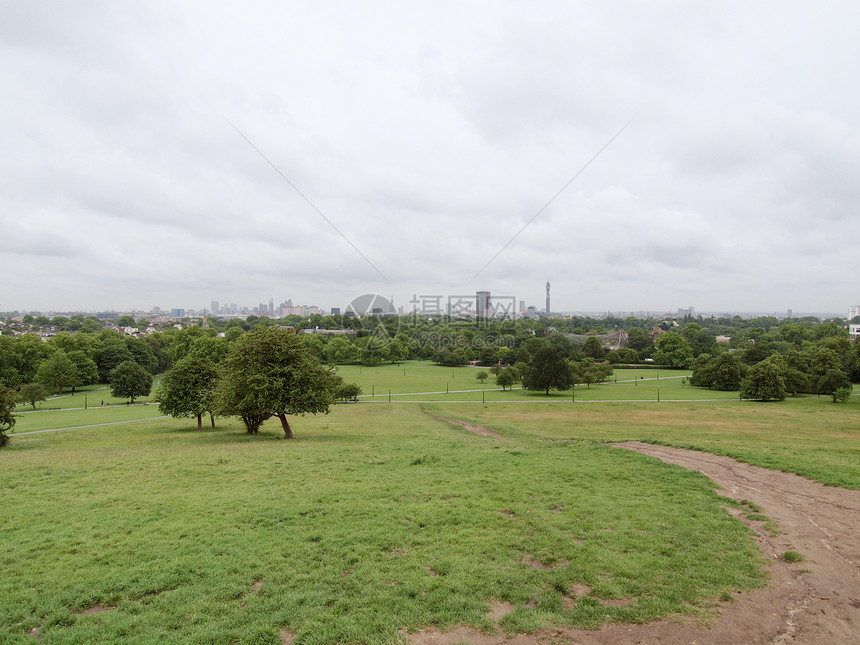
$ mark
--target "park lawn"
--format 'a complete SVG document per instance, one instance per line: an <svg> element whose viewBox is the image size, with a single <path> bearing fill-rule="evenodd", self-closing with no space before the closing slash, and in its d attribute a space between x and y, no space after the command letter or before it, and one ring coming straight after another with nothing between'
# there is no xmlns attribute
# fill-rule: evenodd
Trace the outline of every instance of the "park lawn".
<svg viewBox="0 0 860 645"><path fill-rule="evenodd" d="M439 415L488 421L505 439L485 438L426 415L419 404L371 405L360 403L335 406L330 415L294 419L295 440L284 441L278 423L267 422L257 436L246 435L236 420L219 420L219 428L197 431L195 421L171 419L16 437L0 453L0 527L0 642L31 643L34 634L56 643L124 642L278 643L280 628L296 632L298 643L397 643L404 629L465 624L492 631L486 612L493 598L517 606L500 624L509 632L530 631L553 625L595 627L606 621L640 622L680 613L705 617L718 599L765 582L765 565L749 530L723 510L727 503L704 476L602 444L585 422L570 432L571 409L580 415L598 407L551 405L426 407ZM573 585L587 585L591 590L570 609L564 607ZM89 410L93 420L108 412ZM600 404L631 412L630 406Z"/></svg>
<svg viewBox="0 0 860 645"><path fill-rule="evenodd" d="M575 392L551 390L549 394L522 390L520 384L504 392L496 384L492 374L483 384L474 377L483 368L465 367L442 367L429 362L408 362L396 365L384 365L376 367L340 366L337 373L346 381L360 385L363 391L362 400L372 402L391 401L442 401L451 402L474 401L512 401L516 402L585 401L619 400L632 401L662 401L716 399L737 399L737 392L724 392L692 387L683 381L690 376L689 370L617 369L606 383L576 386Z"/></svg>
<svg viewBox="0 0 860 645"><path fill-rule="evenodd" d="M412 392L445 392L447 386L450 390L480 388L480 382L474 377L478 370L472 367L443 367L428 361L408 361L398 364L387 364L373 367L353 365L338 365L338 373L346 382L355 383L362 387L364 395L387 396L389 389L394 394Z"/></svg>
<svg viewBox="0 0 860 645"><path fill-rule="evenodd" d="M532 391L524 390L519 386L503 391L492 384L482 388L479 383L465 385L467 389L436 392L406 393L391 392L391 401L425 401L458 402L468 401L479 402L531 402L536 403L567 402L593 402L616 401L646 402L669 401L738 400L738 392L723 392L673 383L666 383L661 380L659 384L646 384L642 382L626 382L593 384L589 387L585 385L577 385L575 390L559 391L552 388L548 395L543 391ZM389 401L388 390L381 394L377 388L375 396L362 395L362 400L373 402Z"/></svg>
<svg viewBox="0 0 860 645"><path fill-rule="evenodd" d="M25 432L59 428L72 428L111 423L125 422L148 419L161 416L157 405L136 404L134 405L115 405L103 407L91 407L87 409L64 409L39 411L22 414L16 412L16 424L10 436Z"/></svg>
<svg viewBox="0 0 860 645"><path fill-rule="evenodd" d="M474 423L488 425L500 432L536 434L549 438L570 438L608 442L635 440L705 451L734 458L755 465L795 473L826 484L860 489L860 397L852 397L847 403L833 404L829 397L802 396L779 402L734 401L647 403L616 403L525 405L462 404L457 409L458 417ZM427 405L428 410L435 410L436 403Z"/></svg>
<svg viewBox="0 0 860 645"><path fill-rule="evenodd" d="M93 408L103 406L124 405L129 401L126 399L113 397L108 386L102 383L76 387L76 393L71 393L70 388L66 388L63 394L58 396L53 392L46 401L37 402L36 412L61 409ZM135 398L135 403L152 402L160 376L156 374L153 378L152 390L148 396ZM34 411L30 403L21 403L16 408L16 414L20 414Z"/></svg>

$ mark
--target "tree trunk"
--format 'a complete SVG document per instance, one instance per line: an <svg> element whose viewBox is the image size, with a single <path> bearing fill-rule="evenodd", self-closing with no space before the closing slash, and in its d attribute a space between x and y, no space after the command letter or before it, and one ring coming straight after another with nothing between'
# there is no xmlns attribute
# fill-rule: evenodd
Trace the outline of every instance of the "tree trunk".
<svg viewBox="0 0 860 645"><path fill-rule="evenodd" d="M214 430L215 426L215 419L214 414L210 413L211 426Z"/></svg>
<svg viewBox="0 0 860 645"><path fill-rule="evenodd" d="M277 416L280 418L282 425L284 431L287 439L291 439L295 437L294 436L292 431L287 420L286 414L282 413Z"/></svg>
<svg viewBox="0 0 860 645"><path fill-rule="evenodd" d="M259 431L261 426L266 419L267 418L260 414L247 414L242 417L242 420L245 424L245 426L248 430L248 434L257 434Z"/></svg>
<svg viewBox="0 0 860 645"><path fill-rule="evenodd" d="M202 413L198 413L197 416L198 427L198 431L202 431Z"/></svg>

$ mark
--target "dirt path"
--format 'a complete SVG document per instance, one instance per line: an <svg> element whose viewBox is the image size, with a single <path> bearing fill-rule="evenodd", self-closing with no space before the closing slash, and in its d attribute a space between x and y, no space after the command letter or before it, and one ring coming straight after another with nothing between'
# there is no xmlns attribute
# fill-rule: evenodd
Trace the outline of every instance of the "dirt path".
<svg viewBox="0 0 860 645"><path fill-rule="evenodd" d="M491 430L486 426L475 426L462 421L443 417L427 412L423 405L419 406L423 413L433 418L462 428L472 433L477 435L499 439L504 439L501 435Z"/></svg>
<svg viewBox="0 0 860 645"><path fill-rule="evenodd" d="M739 512L730 511L753 528L763 552L771 562L771 580L767 588L735 595L733 601L721 604L718 618L708 628L697 623L668 620L642 625L611 625L597 631L556 629L529 636L519 635L506 639L500 629L496 634L485 634L470 628L460 627L443 633L431 628L408 636L412 645L442 645L466 642L475 645L536 645L550 642L589 645L602 644L643 643L717 645L780 643L815 645L839 645L860 642L860 491L825 486L798 476L744 464L727 457L628 441L617 446L641 452L704 474L722 487L720 494L739 501L748 500L761 507L762 512L777 523L780 534L772 537L761 522L750 522ZM779 557L787 551L796 551L805 557L803 562L788 564ZM492 617L497 620L502 616L491 608Z"/></svg>
<svg viewBox="0 0 860 645"><path fill-rule="evenodd" d="M629 441L619 445L704 474L722 487L720 494L739 501L748 500L763 508L762 513L776 522L780 535L772 536L757 523L752 523L763 552L772 562L773 580L767 589L743 595L738 602L726 608L712 631L696 636L698 643L721 642L720 632L731 630L744 642L759 643L772 642L822 644L860 643L860 491L825 486L796 475L744 464L727 457ZM779 558L788 550L798 552L806 559L802 562L790 565Z"/></svg>

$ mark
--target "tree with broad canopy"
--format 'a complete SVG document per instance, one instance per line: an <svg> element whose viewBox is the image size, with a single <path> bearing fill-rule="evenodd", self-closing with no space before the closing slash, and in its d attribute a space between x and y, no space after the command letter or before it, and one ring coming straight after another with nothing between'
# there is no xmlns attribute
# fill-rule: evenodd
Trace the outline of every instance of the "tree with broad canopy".
<svg viewBox="0 0 860 645"><path fill-rule="evenodd" d="M753 399L763 401L776 400L780 401L785 399L786 395L785 385L780 364L769 359L756 364L750 368L748 373L742 382L740 392L740 397L746 399Z"/></svg>
<svg viewBox="0 0 860 645"><path fill-rule="evenodd" d="M287 439L294 436L287 419L287 414L328 413L335 396L336 389L343 381L309 354L303 342L294 334L276 327L248 332L237 340L231 352L221 365L221 376L216 395L216 410L224 416L238 416L244 421L248 434L256 434L264 421L273 416L279 417Z"/></svg>
<svg viewBox="0 0 860 645"><path fill-rule="evenodd" d="M119 398L128 398L132 404L137 396L146 396L150 393L152 384L152 377L145 369L132 360L128 360L121 363L110 372L110 389L112 396Z"/></svg>
<svg viewBox="0 0 860 645"><path fill-rule="evenodd" d="M214 396L218 375L217 366L209 359L189 355L179 361L167 372L162 377L156 398L160 412L176 418L196 416L198 430L202 430L202 415L208 411L214 429Z"/></svg>
<svg viewBox="0 0 860 645"><path fill-rule="evenodd" d="M523 380L524 388L531 390L544 390L548 397L550 388L556 388L563 391L569 389L574 384L570 366L565 356L556 348L548 344L537 350L527 368Z"/></svg>
<svg viewBox="0 0 860 645"><path fill-rule="evenodd" d="M32 405L33 410L36 410L36 403L40 401L46 401L48 394L42 383L30 383L28 384L22 385L18 392L18 400L24 403L28 403Z"/></svg>
<svg viewBox="0 0 860 645"><path fill-rule="evenodd" d="M80 378L79 374L75 365L63 351L58 350L40 364L36 374L36 381L46 386L50 387L57 388L59 395L62 395L63 387L76 385Z"/></svg>

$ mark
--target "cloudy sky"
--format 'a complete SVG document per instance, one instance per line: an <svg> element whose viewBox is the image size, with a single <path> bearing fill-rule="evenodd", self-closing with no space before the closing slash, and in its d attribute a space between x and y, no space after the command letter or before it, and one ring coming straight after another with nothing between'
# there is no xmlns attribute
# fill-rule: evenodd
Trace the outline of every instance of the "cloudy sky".
<svg viewBox="0 0 860 645"><path fill-rule="evenodd" d="M860 6L855 2L402 2L216 2L8 1L0 3L0 210L0 310L202 308L214 300L252 306L264 300L342 307L361 293L382 293L408 308L413 295L453 296L483 289L542 307L545 281L551 280L554 311L663 311L693 304L698 311L841 312L860 301L854 269L860 246L860 84L858 80ZM511 239L629 122L625 130L510 243Z"/></svg>

